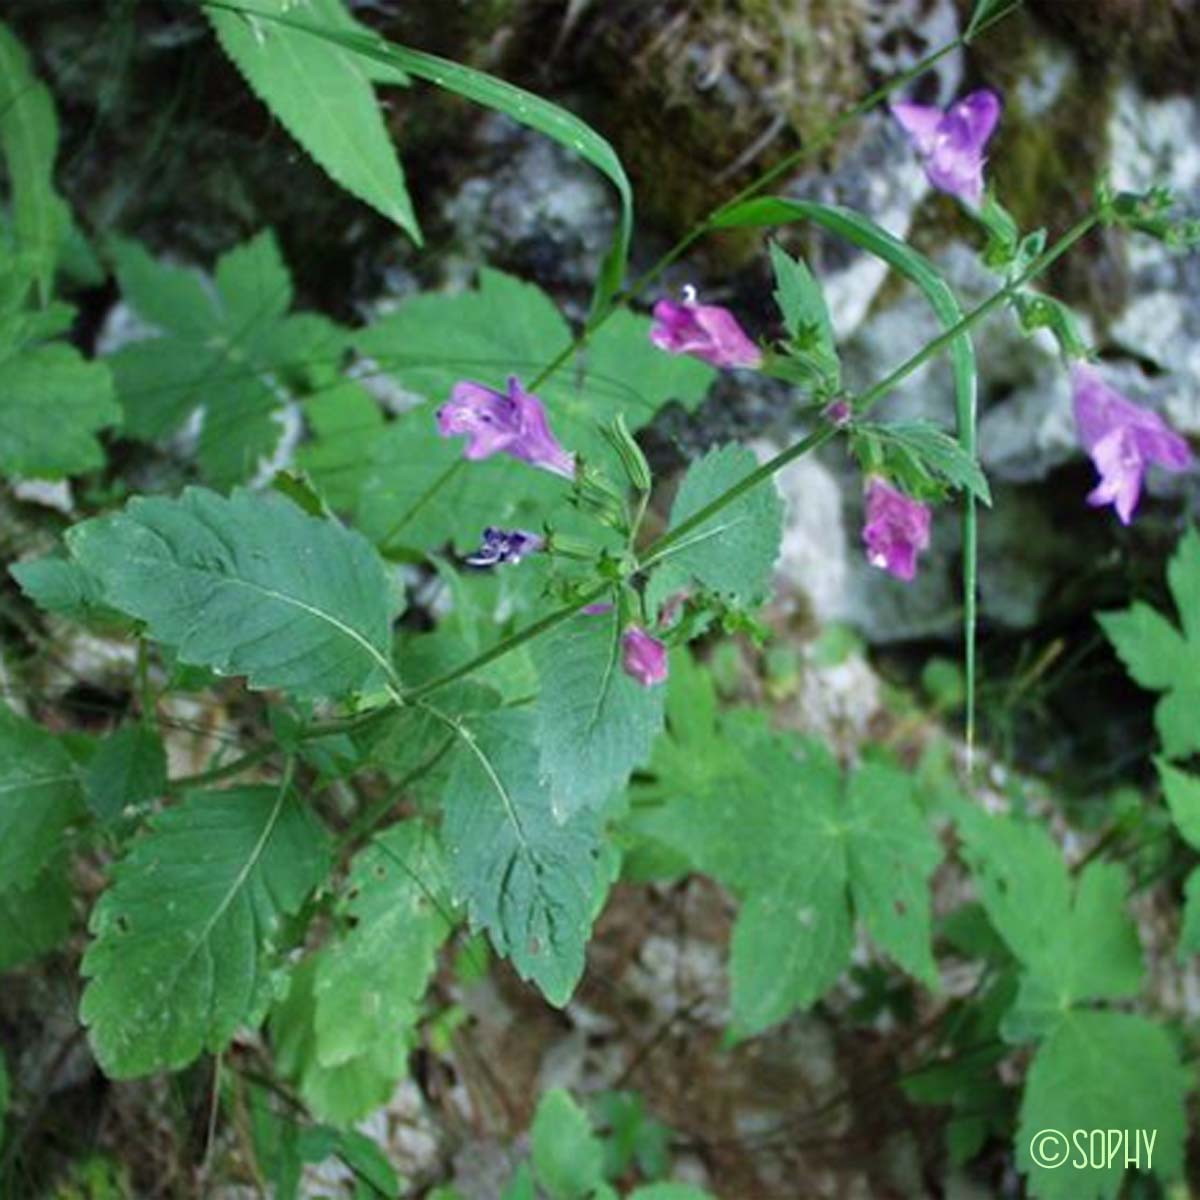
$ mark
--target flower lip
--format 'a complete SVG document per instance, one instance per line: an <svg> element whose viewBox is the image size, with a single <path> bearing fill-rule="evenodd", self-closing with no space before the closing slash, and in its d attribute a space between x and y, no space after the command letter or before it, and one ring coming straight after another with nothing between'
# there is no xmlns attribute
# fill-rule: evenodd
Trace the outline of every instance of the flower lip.
<svg viewBox="0 0 1200 1200"><path fill-rule="evenodd" d="M928 178L934 186L977 208L981 202L984 188L983 169L986 160L984 150L998 123L1002 108L1000 97L991 89L981 89L967 95L946 109L904 101L891 102L890 111L907 135L923 164Z"/></svg>
<svg viewBox="0 0 1200 1200"><path fill-rule="evenodd" d="M696 289L689 285L683 289L681 302L662 299L654 305L650 338L654 345L669 353L690 355L717 367L740 367L755 368L762 364L762 353L746 334L730 311L722 306L699 304L696 299Z"/></svg>
<svg viewBox="0 0 1200 1200"><path fill-rule="evenodd" d="M867 486L866 517L862 533L869 563L909 583L915 576L918 554L929 547L930 541L931 512L927 506L908 497L878 476L871 478Z"/></svg>
<svg viewBox="0 0 1200 1200"><path fill-rule="evenodd" d="M1072 368L1073 409L1080 441L1100 475L1100 481L1086 499L1094 507L1112 503L1121 524L1129 525L1139 500L1146 472L1152 463L1174 472L1184 471L1193 463L1193 457L1187 442L1156 413L1134 403L1106 383L1096 368L1081 362Z"/></svg>
<svg viewBox="0 0 1200 1200"><path fill-rule="evenodd" d="M465 558L467 565L484 568L502 564L518 564L523 557L541 550L545 543L541 536L525 530L506 530L489 526L483 531L481 548Z"/></svg>
<svg viewBox="0 0 1200 1200"><path fill-rule="evenodd" d="M474 381L458 381L452 390L450 400L438 409L437 418L439 432L443 437L466 436L468 441L463 455L469 460L478 461L502 453L570 479L574 478L576 458L561 446L550 430L544 407L539 398L523 389L516 376L508 379L507 393L500 392Z"/></svg>

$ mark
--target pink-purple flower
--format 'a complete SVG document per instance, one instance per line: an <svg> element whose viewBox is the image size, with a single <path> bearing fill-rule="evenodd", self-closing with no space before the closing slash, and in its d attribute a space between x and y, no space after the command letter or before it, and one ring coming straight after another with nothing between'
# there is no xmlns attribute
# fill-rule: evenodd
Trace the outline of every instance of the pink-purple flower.
<svg viewBox="0 0 1200 1200"><path fill-rule="evenodd" d="M903 101L893 102L890 106L893 115L903 128L921 159L930 182L936 187L974 206L980 205L983 193L984 149L998 122L1001 111L1001 101L997 94L986 88L971 93L946 109Z"/></svg>
<svg viewBox="0 0 1200 1200"><path fill-rule="evenodd" d="M481 460L501 452L569 479L574 479L575 457L563 449L551 431L542 402L534 395L525 391L515 376L509 378L507 393L499 392L473 381L461 381L454 386L449 401L438 410L437 419L440 434L445 437L465 435L468 439L465 454L468 460Z"/></svg>
<svg viewBox="0 0 1200 1200"><path fill-rule="evenodd" d="M667 647L638 626L629 626L622 635L622 669L642 686L648 687L665 682L668 672Z"/></svg>
<svg viewBox="0 0 1200 1200"><path fill-rule="evenodd" d="M911 581L915 576L917 555L930 545L931 512L927 506L906 496L877 475L868 482L866 501L866 519L862 533L868 562L905 581Z"/></svg>
<svg viewBox="0 0 1200 1200"><path fill-rule="evenodd" d="M1080 441L1100 474L1100 482L1087 498L1089 505L1100 506L1111 503L1122 523L1128 526L1138 502L1146 470L1155 463L1174 473L1186 469L1193 461L1188 444L1155 413L1135 404L1105 383L1096 369L1086 364L1077 364L1072 371L1074 412Z"/></svg>
<svg viewBox="0 0 1200 1200"><path fill-rule="evenodd" d="M481 548L466 558L467 565L478 567L489 567L501 564L517 564L527 555L541 550L545 543L541 536L525 530L505 530L495 527L486 527L483 532Z"/></svg>
<svg viewBox="0 0 1200 1200"><path fill-rule="evenodd" d="M691 355L718 367L758 367L762 361L762 353L744 332L731 312L722 306L698 304L694 287L686 287L681 302L660 299L654 307L650 338L654 345L670 353Z"/></svg>

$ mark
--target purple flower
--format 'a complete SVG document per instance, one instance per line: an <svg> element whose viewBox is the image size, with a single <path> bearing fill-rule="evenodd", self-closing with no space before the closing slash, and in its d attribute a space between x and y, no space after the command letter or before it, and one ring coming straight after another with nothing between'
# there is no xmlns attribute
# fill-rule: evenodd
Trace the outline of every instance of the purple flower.
<svg viewBox="0 0 1200 1200"><path fill-rule="evenodd" d="M979 206L983 193L984 147L994 131L1001 112L1001 100L995 92L985 89L971 93L944 111L936 107L901 101L890 104L891 111L906 133L923 162L927 176L934 186L955 196L973 206Z"/></svg>
<svg viewBox="0 0 1200 1200"><path fill-rule="evenodd" d="M743 331L730 311L721 306L697 304L695 289L687 286L683 291L683 301L660 300L654 307L650 338L654 345L672 354L689 354L718 367L758 367L762 361L762 353Z"/></svg>
<svg viewBox="0 0 1200 1200"><path fill-rule="evenodd" d="M1080 440L1100 475L1100 484L1086 497L1089 505L1098 506L1112 503L1121 522L1128 525L1138 502L1145 473L1150 463L1156 463L1171 471L1182 471L1192 464L1192 456L1186 441L1171 429L1156 413L1138 406L1106 384L1095 369L1085 364L1077 364L1072 371L1074 411Z"/></svg>
<svg viewBox="0 0 1200 1200"><path fill-rule="evenodd" d="M505 563L518 564L522 558L543 548L544 540L539 535L523 530L503 530L496 527L488 527L484 530L481 548L466 558L467 564L478 567L489 567Z"/></svg>
<svg viewBox="0 0 1200 1200"><path fill-rule="evenodd" d="M637 626L630 626L622 635L622 669L642 686L648 687L664 682L668 674L667 650L664 644Z"/></svg>
<svg viewBox="0 0 1200 1200"><path fill-rule="evenodd" d="M469 460L485 459L497 453L503 453L570 479L574 479L575 457L564 450L550 430L542 402L533 394L525 392L515 376L509 378L507 395L472 381L461 381L454 386L450 400L437 411L438 430L443 437L466 435L468 439L465 456Z"/></svg>
<svg viewBox="0 0 1200 1200"><path fill-rule="evenodd" d="M906 496L879 477L872 477L867 487L866 518L862 534L869 563L905 581L911 581L915 575L917 554L929 546L931 514L928 507Z"/></svg>

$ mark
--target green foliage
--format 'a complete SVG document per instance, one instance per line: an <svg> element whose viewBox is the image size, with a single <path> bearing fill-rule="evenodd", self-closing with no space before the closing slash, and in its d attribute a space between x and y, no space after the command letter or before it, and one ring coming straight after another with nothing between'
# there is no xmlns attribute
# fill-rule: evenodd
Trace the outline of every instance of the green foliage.
<svg viewBox="0 0 1200 1200"><path fill-rule="evenodd" d="M911 776L880 764L865 764L846 783L836 762L821 746L772 733L757 713L739 709L717 718L704 694L709 685L681 656L673 662L667 734L657 743L651 765L655 782L638 787L631 827L638 837L659 843L732 888L742 901L731 950L734 1027L739 1036L753 1034L814 1003L848 965L855 916L864 921L878 945L929 986L936 986L937 974L930 952L929 876L942 856L915 803Z"/></svg>
<svg viewBox="0 0 1200 1200"><path fill-rule="evenodd" d="M89 925L93 938L81 966L87 981L80 1012L98 1062L109 1076L123 1078L184 1066L204 1050L221 1051L240 1025L260 1022L270 999L272 961L280 947L283 918L296 912L328 871L327 835L300 799L285 787L248 787L191 795L183 804L161 812L112 871L111 883L94 908Z"/></svg>
<svg viewBox="0 0 1200 1200"><path fill-rule="evenodd" d="M790 342L788 347L789 357L800 367L803 379L822 395L834 395L841 389L841 365L829 315L822 290L803 260L791 257L774 241L769 248L776 285L775 298L782 314Z"/></svg>
<svg viewBox="0 0 1200 1200"><path fill-rule="evenodd" d="M990 27L1021 7L1022 0L976 0L971 16L964 34L964 41L969 43L982 35Z"/></svg>
<svg viewBox="0 0 1200 1200"><path fill-rule="evenodd" d="M180 662L208 667L220 674L245 675L251 688L286 688L298 697L343 696L382 685L395 675L390 660L390 620L394 607L390 583L378 558L361 536L331 521L312 518L281 497L237 491L228 499L204 489L190 488L177 500L134 498L121 513L76 524L65 536L73 559L97 581L105 603L146 623L148 635L174 649Z"/></svg>
<svg viewBox="0 0 1200 1200"><path fill-rule="evenodd" d="M412 1035L435 964L435 953L451 927L445 865L436 839L424 824L412 821L391 826L355 857L342 893L337 915L346 923L345 931L317 954L311 973L307 1015L299 1011L297 1002L307 989L294 983L284 1015L272 1025L283 1041L306 1103L318 1117L340 1125L357 1120L385 1103L405 1073ZM302 1015L310 1028L296 1028Z"/></svg>
<svg viewBox="0 0 1200 1200"><path fill-rule="evenodd" d="M54 189L53 170L58 142L58 125L50 92L33 73L27 52L7 26L0 22L0 149L3 153L11 191L12 231L15 252L37 285L41 305L49 301L59 246L68 220L66 208ZM0 393L9 390L0 385Z"/></svg>
<svg viewBox="0 0 1200 1200"><path fill-rule="evenodd" d="M593 1133L587 1115L563 1089L557 1088L545 1093L540 1099L531 1132L533 1166L539 1185L552 1200L586 1200L603 1178L604 1149Z"/></svg>
<svg viewBox="0 0 1200 1200"><path fill-rule="evenodd" d="M379 438L363 479L357 521L380 544L432 549L450 541L460 550L475 548L484 525L535 527L565 493L564 481L503 456L464 465L461 440L440 438L433 413L464 377L501 390L512 373L527 383L570 340L570 329L550 299L536 287L495 271L483 270L476 290L454 295L417 295L354 337L355 346L408 389L430 401L395 420ZM582 374L573 363L564 364L536 392L546 403L551 428L564 446L620 474L621 466L600 429L620 413L635 432L671 399L694 409L716 373L701 362L663 354L649 343L647 318L619 312L594 334L582 359Z"/></svg>
<svg viewBox="0 0 1200 1200"><path fill-rule="evenodd" d="M406 82L404 75L331 40L273 18L297 9L291 0L258 0L243 13L209 5L206 10L222 45L253 90L285 128L334 181L403 229L419 245L422 239L397 155L371 84ZM341 33L363 33L365 28L352 18L340 0L306 0L301 10L319 28Z"/></svg>
<svg viewBox="0 0 1200 1200"><path fill-rule="evenodd" d="M89 763L84 780L85 793L88 806L99 821L106 822L118 816L126 806L140 806L158 797L166 786L167 772L166 755L159 732L143 724L137 723L128 725L103 739Z"/></svg>
<svg viewBox="0 0 1200 1200"><path fill-rule="evenodd" d="M122 615L104 606L99 582L75 562L55 555L12 564L8 569L27 597L42 610L84 625L111 626L129 624Z"/></svg>
<svg viewBox="0 0 1200 1200"><path fill-rule="evenodd" d="M10 888L28 888L61 845L66 828L84 814L79 774L63 742L37 725L0 706L0 894Z"/></svg>
<svg viewBox="0 0 1200 1200"><path fill-rule="evenodd" d="M72 913L70 883L62 861L51 860L31 883L21 887L5 886L0 891L0 972L34 960L59 945L68 933Z"/></svg>
<svg viewBox="0 0 1200 1200"><path fill-rule="evenodd" d="M856 451L866 470L881 468L903 484L906 490L918 495L937 496L947 486L965 490L987 505L991 504L990 488L978 462L964 451L961 444L932 423L925 421L909 421L884 425L860 423L855 427L854 436Z"/></svg>
<svg viewBox="0 0 1200 1200"><path fill-rule="evenodd" d="M1180 629L1167 616L1138 600L1129 609L1098 614L1097 619L1134 681L1144 688L1164 693L1155 710L1155 724L1167 758L1181 758L1200 751L1200 724L1195 717L1200 708L1200 534L1193 526L1184 534L1168 567L1168 582L1180 617Z"/></svg>
<svg viewBox="0 0 1200 1200"><path fill-rule="evenodd" d="M663 721L663 687L643 687L621 669L620 614L615 608L602 614L576 616L536 642L533 651L540 684L537 736L542 771L548 780L552 812L557 820L566 820L582 809L599 809L623 788L632 770L646 760Z"/></svg>
<svg viewBox="0 0 1200 1200"><path fill-rule="evenodd" d="M1157 766L1164 793L1173 819L1180 835L1191 848L1200 852L1200 778L1180 771L1163 760L1158 760ZM1185 901L1178 950L1181 960L1200 952L1200 865L1190 873L1184 885Z"/></svg>
<svg viewBox="0 0 1200 1200"><path fill-rule="evenodd" d="M283 430L275 416L290 397L335 382L345 334L326 318L308 313L288 315L293 296L291 280L272 232L267 231L221 256L211 282L196 270L157 262L139 244L118 242L112 247L123 297L160 335L128 344L107 360L113 369L128 435L152 442L176 432L198 407L204 410L197 455L204 477L222 489L251 477L261 459L274 453Z"/></svg>
<svg viewBox="0 0 1200 1200"><path fill-rule="evenodd" d="M564 1007L583 971L586 941L608 886L596 813L584 809L560 824L553 816L548 788L539 761L533 714L512 708L456 723L459 733L443 798L443 832L454 894L467 908L473 927L486 929L496 952L510 959L521 976L533 980L552 1004Z"/></svg>
<svg viewBox="0 0 1200 1200"><path fill-rule="evenodd" d="M311 397L305 402L304 414L313 436L297 451L297 462L309 474L332 508L338 511L352 512L356 507L363 482L363 469L380 437L385 435L386 425L379 406L360 384L348 379Z"/></svg>
<svg viewBox="0 0 1200 1200"><path fill-rule="evenodd" d="M773 481L763 481L688 532L664 553L671 578L693 578L702 586L723 596L749 605L760 601L767 593L772 568L779 553L782 530L783 503ZM741 446L729 445L712 451L689 467L672 507L668 534L691 519L730 488L736 486L758 466L753 453Z"/></svg>

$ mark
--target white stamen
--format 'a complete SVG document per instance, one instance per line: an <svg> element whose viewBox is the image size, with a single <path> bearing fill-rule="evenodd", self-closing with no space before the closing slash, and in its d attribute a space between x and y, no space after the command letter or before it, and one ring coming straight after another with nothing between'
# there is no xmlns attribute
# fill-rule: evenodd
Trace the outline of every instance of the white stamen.
<svg viewBox="0 0 1200 1200"><path fill-rule="evenodd" d="M692 284L686 284L681 289L682 302L687 305L693 305L697 303L697 289Z"/></svg>

